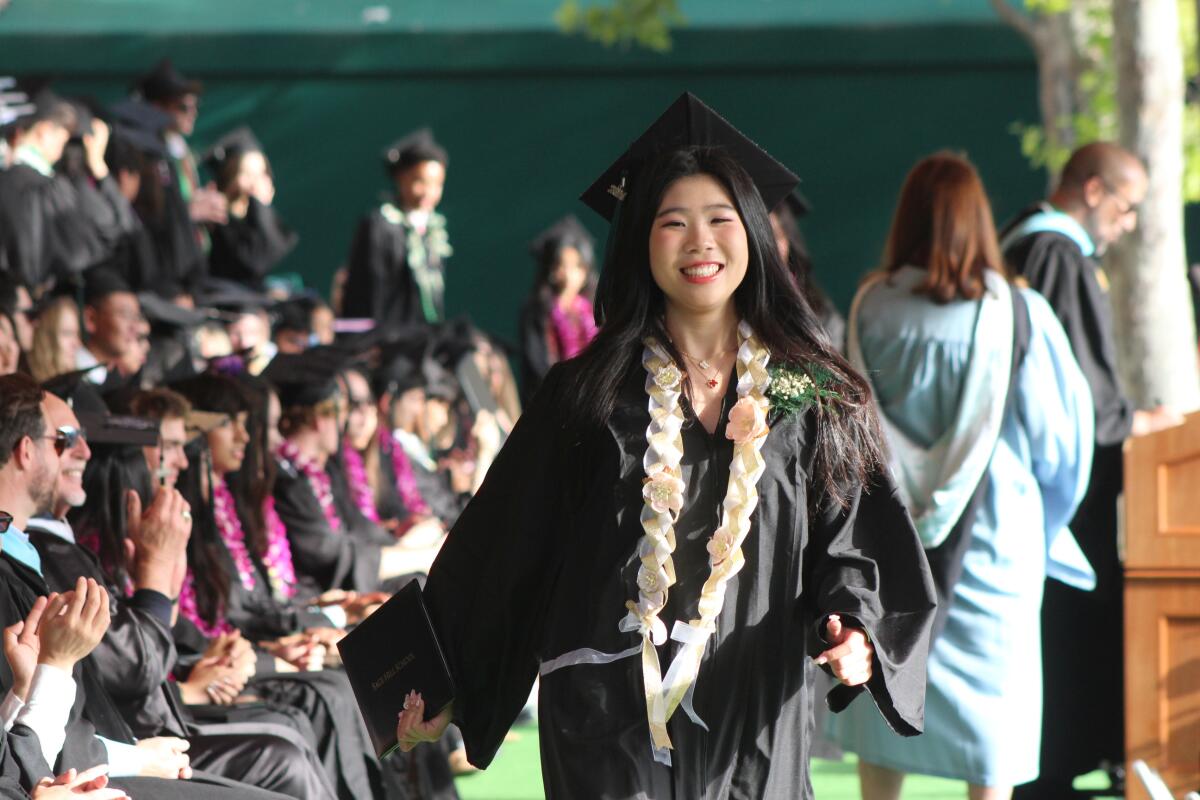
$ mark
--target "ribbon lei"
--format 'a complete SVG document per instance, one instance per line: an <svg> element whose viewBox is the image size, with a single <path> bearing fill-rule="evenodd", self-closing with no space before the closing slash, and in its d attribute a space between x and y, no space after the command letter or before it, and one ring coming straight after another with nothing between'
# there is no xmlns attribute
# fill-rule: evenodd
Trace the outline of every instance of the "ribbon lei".
<svg viewBox="0 0 1200 800"><path fill-rule="evenodd" d="M638 600L627 602L628 615L620 621L620 631L641 633L642 667L650 736L655 760L670 765L672 744L666 726L680 705L694 722L706 728L689 702L706 645L715 629L715 621L722 608L728 582L744 565L741 546L750 530L751 516L758 502L757 484L766 466L760 452L768 431L765 425L756 435L735 442L721 524L708 543L711 569L697 604L700 617L687 623L676 622L669 638L682 644L663 677L656 647L667 640L666 627L659 617L675 579L672 557L675 547L674 523L682 507L682 414L679 401L684 376L659 342L647 339L643 356L651 422L647 429L647 449L643 462L647 477L641 521L645 533L639 543ZM769 355L744 321L738 328L740 343L736 360L739 402L748 399L765 415L768 403L765 395L770 382L767 366Z"/></svg>

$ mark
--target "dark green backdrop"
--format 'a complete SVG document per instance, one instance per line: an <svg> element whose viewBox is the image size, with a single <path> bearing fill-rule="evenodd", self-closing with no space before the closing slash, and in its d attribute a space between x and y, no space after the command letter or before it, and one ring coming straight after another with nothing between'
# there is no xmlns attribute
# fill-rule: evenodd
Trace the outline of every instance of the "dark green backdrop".
<svg viewBox="0 0 1200 800"><path fill-rule="evenodd" d="M250 124L263 142L278 176L277 206L302 235L300 248L284 264L323 290L345 253L356 220L386 188L377 153L392 138L420 125L430 124L452 154L443 208L456 252L449 265L448 304L451 313L467 311L486 329L509 338L533 272L524 245L542 226L572 210L599 235L604 228L576 199L579 192L656 114L686 88L699 95L802 176L816 211L805 223L821 281L844 308L860 275L877 263L897 190L913 161L941 147L964 151L978 164L1001 220L1043 192L1044 178L1027 167L1009 130L1011 122L1036 119L1034 64L1025 44L988 14L986 0L870 1L840 5L812 0L681 3L690 23L678 32L670 55L609 48L555 32L550 18L557 0L393 2L388 22L364 26L360 5L273 0L145 1L118 0L17 0L0 18L0 72L57 74L64 89L110 99L120 96L135 75L166 53L208 85L194 142L198 148L235 124Z"/></svg>

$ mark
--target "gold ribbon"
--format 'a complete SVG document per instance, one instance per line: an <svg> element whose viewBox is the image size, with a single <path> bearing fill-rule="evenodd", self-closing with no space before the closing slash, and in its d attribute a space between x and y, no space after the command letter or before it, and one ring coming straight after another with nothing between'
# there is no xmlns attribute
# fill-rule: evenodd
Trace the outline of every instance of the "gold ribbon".
<svg viewBox="0 0 1200 800"><path fill-rule="evenodd" d="M721 525L710 540L710 575L703 586L698 603L699 617L684 625L678 623L670 638L682 644L663 678L656 646L667 641L666 628L658 616L665 606L669 587L676 583L672 555L675 548L674 523L678 510L657 511L648 498L641 515L644 534L639 543L638 601L627 602L628 615L619 624L623 632L639 632L642 637L642 668L650 734L655 760L669 765L672 746L666 725L694 686L706 644L715 629L715 620L722 609L728 581L745 565L741 546L749 532L752 514L758 502L757 485L766 466L760 452L766 437L765 432L744 442L735 442ZM643 356L651 422L647 429L647 450L643 463L648 478L662 472L681 479L683 415L679 405L683 374L656 340L646 339ZM750 398L766 415L769 354L744 321L738 326L740 344L737 356L738 399ZM704 725L687 704L688 715L699 724Z"/></svg>

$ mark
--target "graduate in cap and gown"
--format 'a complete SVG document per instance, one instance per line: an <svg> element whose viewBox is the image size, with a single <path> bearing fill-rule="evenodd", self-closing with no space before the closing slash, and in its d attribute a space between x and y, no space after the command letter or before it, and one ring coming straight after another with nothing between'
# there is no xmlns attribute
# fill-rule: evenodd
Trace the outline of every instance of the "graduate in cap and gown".
<svg viewBox="0 0 1200 800"><path fill-rule="evenodd" d="M78 122L75 107L46 88L34 95L34 112L15 123L18 130L12 165L0 172L0 249L4 249L7 266L35 295L57 280L72 279L102 258L103 246L81 204L75 187L70 180L58 176L55 169Z"/></svg>
<svg viewBox="0 0 1200 800"><path fill-rule="evenodd" d="M208 228L212 246L209 255L209 275L239 282L258 291L264 291L264 278L296 245L298 237L282 220L272 204L275 194L273 174L260 143L249 128L242 126L222 136L205 155L204 162L216 179L216 185L228 201L228 214L225 223L211 223Z"/></svg>
<svg viewBox="0 0 1200 800"><path fill-rule="evenodd" d="M166 114L169 120L163 132L166 151L166 179L162 185L162 203L155 216L144 220L156 243L159 260L166 277L162 291L166 295L189 293L204 276L206 269L206 253L210 244L204 225L209 223L222 224L227 220L228 201L212 184L201 185L196 159L187 141L194 129L203 87L201 83L183 76L168 58L164 58L138 82L136 92L145 103Z"/></svg>
<svg viewBox="0 0 1200 800"><path fill-rule="evenodd" d="M867 385L828 344L808 303L795 289L776 250L766 214L797 184L795 176L689 93L680 98L584 195L584 201L616 225L597 293L600 334L580 357L553 367L433 564L423 595L455 682L453 703L428 721L422 697L410 695L396 730L403 749L434 737L452 720L461 728L471 763L486 768L540 674L539 724L547 797L663 798L811 797L808 750L814 671L828 668L842 681L827 698L836 712L852 701L874 705L897 734L921 732L928 631L936 601L919 540L882 463L881 441Z"/></svg>
<svg viewBox="0 0 1200 800"><path fill-rule="evenodd" d="M348 410L339 375L343 354L322 347L297 355L278 355L262 374L276 389L282 411L279 428L283 438L275 452L278 468L274 491L275 507L287 531L300 592L311 597L336 589L363 592L379 590L386 579L397 577L391 555L402 556L394 536L367 518L357 506L338 458Z"/></svg>
<svg viewBox="0 0 1200 800"><path fill-rule="evenodd" d="M521 349L521 372L523 396L528 401L552 365L575 356L594 338L597 331L592 303L595 294L594 241L586 229L573 215L568 215L543 232L531 243L530 251L535 263L534 287L522 311L520 321Z"/></svg>
<svg viewBox="0 0 1200 800"><path fill-rule="evenodd" d="M395 196L370 213L360 222L350 248L341 316L373 319L378 325L392 327L415 322L435 324L444 320L444 279L445 261L452 253L447 235L445 218L436 211L442 196L448 162L448 154L434 139L430 129L421 129L397 141L383 152L384 166L394 186Z"/></svg>

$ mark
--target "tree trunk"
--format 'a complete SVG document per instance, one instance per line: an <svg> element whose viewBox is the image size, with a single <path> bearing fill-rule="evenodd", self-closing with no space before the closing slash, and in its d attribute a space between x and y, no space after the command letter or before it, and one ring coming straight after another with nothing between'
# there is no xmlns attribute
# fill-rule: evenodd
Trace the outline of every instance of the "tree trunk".
<svg viewBox="0 0 1200 800"><path fill-rule="evenodd" d="M1162 402L1183 411L1200 408L1200 385L1191 297L1187 282L1183 229L1183 134L1184 80L1177 0L1113 0L1119 119L1122 144L1142 158L1149 172L1149 191L1140 212L1138 229L1114 247L1108 261L1121 370L1127 389L1138 407L1147 408Z"/></svg>

